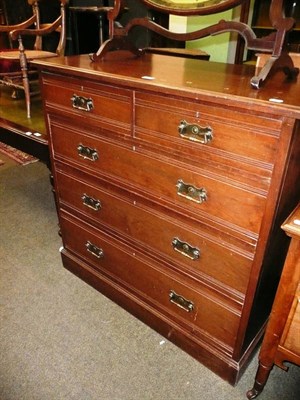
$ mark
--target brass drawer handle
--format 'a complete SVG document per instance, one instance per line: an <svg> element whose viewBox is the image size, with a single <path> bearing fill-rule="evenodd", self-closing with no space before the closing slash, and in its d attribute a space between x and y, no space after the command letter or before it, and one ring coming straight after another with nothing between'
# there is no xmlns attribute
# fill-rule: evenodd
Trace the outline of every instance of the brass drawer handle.
<svg viewBox="0 0 300 400"><path fill-rule="evenodd" d="M182 120L179 125L178 127L179 135L182 137L187 139L191 141L199 142L203 144L207 144L208 142L212 141L213 137L213 133L212 128L208 126L206 127L202 127L196 124L190 124L184 120Z"/></svg>
<svg viewBox="0 0 300 400"><path fill-rule="evenodd" d="M95 211L99 211L101 208L101 202L99 200L95 199L94 198L87 195L88 194L83 194L82 198L83 204L83 205L88 207L94 210Z"/></svg>
<svg viewBox="0 0 300 400"><path fill-rule="evenodd" d="M175 291L171 290L170 289L169 298L170 302L176 305L186 311L189 312L193 311L194 307L194 303L191 301L186 299L182 296L175 293Z"/></svg>
<svg viewBox="0 0 300 400"><path fill-rule="evenodd" d="M91 98L87 98L82 96L79 96L75 94L73 94L72 98L71 96L72 107L76 109L85 111L89 112L93 110L94 108L93 101Z"/></svg>
<svg viewBox="0 0 300 400"><path fill-rule="evenodd" d="M79 144L77 148L78 154L79 156L89 160L94 161L98 160L99 158L97 150L86 146L84 146L81 144Z"/></svg>
<svg viewBox="0 0 300 400"><path fill-rule="evenodd" d="M172 245L174 250L189 258L193 260L195 260L199 259L200 255L200 251L198 248L194 247L187 243L182 241L178 238L174 238L172 241Z"/></svg>
<svg viewBox="0 0 300 400"><path fill-rule="evenodd" d="M184 183L183 180L179 179L176 185L177 189L177 193L178 195L186 198L199 204L200 204L207 200L207 192L205 188L197 188L193 185Z"/></svg>
<svg viewBox="0 0 300 400"><path fill-rule="evenodd" d="M104 253L102 249L93 244L89 241L86 242L86 247L87 251L91 253L94 256L99 259L104 257Z"/></svg>

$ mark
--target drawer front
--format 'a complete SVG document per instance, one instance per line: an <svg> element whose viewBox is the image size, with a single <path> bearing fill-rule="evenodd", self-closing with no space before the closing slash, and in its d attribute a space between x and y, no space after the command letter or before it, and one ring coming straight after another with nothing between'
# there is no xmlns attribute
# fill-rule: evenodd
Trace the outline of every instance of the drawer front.
<svg viewBox="0 0 300 400"><path fill-rule="evenodd" d="M98 121L99 127L105 127L114 129L114 127L126 128L131 131L132 119L132 92L124 89L116 89L107 85L98 84L94 83L90 83L86 80L68 79L67 85L64 79L50 77L47 75L43 75L43 95L46 99L46 107L51 108L55 108L56 112L63 114L71 113L73 117L77 118L81 121L82 125L89 123Z"/></svg>
<svg viewBox="0 0 300 400"><path fill-rule="evenodd" d="M181 224L161 213L142 204L137 197L128 197L93 186L62 172L56 172L57 189L60 201L61 207L70 207L81 212L90 217L92 221L117 231L122 238L126 237L140 243L143 246L148 246L152 248L151 252L158 259L164 258L172 262L176 269L183 270L190 274L199 275L206 280L222 286L224 290L238 292L245 294L247 286L252 263L252 254L242 255L240 250L223 242L216 237L209 237L201 232L201 225L198 230L193 227Z"/></svg>
<svg viewBox="0 0 300 400"><path fill-rule="evenodd" d="M60 220L65 249L71 252L90 264L94 268L109 276L127 290L137 296L145 302L177 322L187 330L196 335L211 337L233 349L236 338L240 317L236 311L230 310L228 306L220 304L220 301L215 301L213 297L205 293L199 284L195 285L192 280L186 282L159 269L155 264L151 263L138 252L110 238L104 234L65 216Z"/></svg>
<svg viewBox="0 0 300 400"><path fill-rule="evenodd" d="M249 187L240 187L234 182L228 182L221 177L211 176L200 169L188 169L185 165L175 164L172 160L155 158L139 152L135 149L123 147L89 136L70 127L63 126L53 121L51 130L54 158L72 162L80 168L85 168L109 178L121 180L124 185L137 187L146 196L151 196L171 203L175 206L180 208L183 213L187 211L196 214L197 219L200 214L211 217L223 224L224 220L231 226L236 226L258 234L265 205L265 193L260 193Z"/></svg>
<svg viewBox="0 0 300 400"><path fill-rule="evenodd" d="M173 151L175 147L179 153L195 160L201 156L199 150L218 155L236 156L242 158L248 163L252 160L264 164L274 164L279 135L282 123L281 119L243 113L214 106L207 106L196 101L192 102L186 102L148 94L136 93L135 120L135 135L142 140L158 144Z"/></svg>

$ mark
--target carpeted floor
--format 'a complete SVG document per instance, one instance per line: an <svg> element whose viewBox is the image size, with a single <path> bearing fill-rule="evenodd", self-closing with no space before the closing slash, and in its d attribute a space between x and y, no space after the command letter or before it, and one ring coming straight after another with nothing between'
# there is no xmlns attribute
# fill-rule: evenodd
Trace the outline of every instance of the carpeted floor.
<svg viewBox="0 0 300 400"><path fill-rule="evenodd" d="M12 159L6 155L2 153L0 155L0 166L1 168L0 173L3 172L4 169L7 169L17 165L16 161Z"/></svg>
<svg viewBox="0 0 300 400"><path fill-rule="evenodd" d="M63 268L61 263L59 249L61 245L54 202L49 181L49 170L40 162L29 165L0 169L0 261L0 400L214 400L218 399L233 400L246 399L245 393L252 386L257 364L255 356L236 388L232 387L179 349ZM266 387L259 400L297 400L300 393L300 369L292 365L287 373L276 367L272 372Z"/></svg>

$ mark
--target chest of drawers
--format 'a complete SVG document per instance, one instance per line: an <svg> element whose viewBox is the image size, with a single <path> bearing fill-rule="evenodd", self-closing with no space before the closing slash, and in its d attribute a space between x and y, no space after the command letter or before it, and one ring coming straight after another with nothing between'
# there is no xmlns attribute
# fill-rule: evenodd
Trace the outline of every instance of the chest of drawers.
<svg viewBox="0 0 300 400"><path fill-rule="evenodd" d="M225 65L148 54L137 60L121 54L115 58L96 64L91 63L87 56L66 57L35 63L40 70L45 114L48 131L60 226L63 243L62 258L64 266L186 351L231 384L237 382L262 334L274 298L288 242L279 227L299 199L300 152L299 109L297 105L300 88L296 83L282 83L283 76L275 76L261 92L251 89L249 83L253 70L246 67ZM268 101L276 95L281 95L283 103Z"/></svg>

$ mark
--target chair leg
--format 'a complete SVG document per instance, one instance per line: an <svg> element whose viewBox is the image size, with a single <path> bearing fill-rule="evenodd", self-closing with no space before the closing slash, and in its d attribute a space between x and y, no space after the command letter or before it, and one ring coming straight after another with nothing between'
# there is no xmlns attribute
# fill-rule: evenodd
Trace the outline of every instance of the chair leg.
<svg viewBox="0 0 300 400"><path fill-rule="evenodd" d="M30 86L28 76L28 68L27 61L24 48L21 37L19 37L19 41L20 61L20 68L21 66L23 84L25 95L26 108L27 114L27 118L31 118L30 101Z"/></svg>

